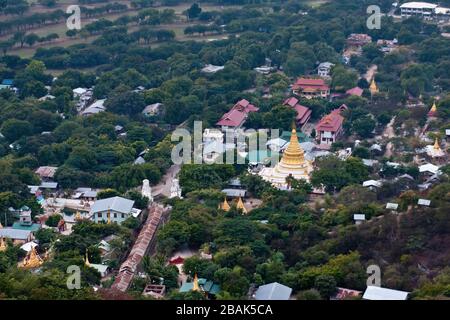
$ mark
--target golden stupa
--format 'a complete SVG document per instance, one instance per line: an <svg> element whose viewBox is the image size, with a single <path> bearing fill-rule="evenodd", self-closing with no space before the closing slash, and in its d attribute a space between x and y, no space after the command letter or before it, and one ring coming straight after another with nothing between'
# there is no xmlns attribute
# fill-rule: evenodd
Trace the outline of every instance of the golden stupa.
<svg viewBox="0 0 450 320"><path fill-rule="evenodd" d="M440 158L445 156L445 153L441 148L439 144L438 138L436 136L435 140L434 145L428 145L426 149L427 155L432 158Z"/></svg>
<svg viewBox="0 0 450 320"><path fill-rule="evenodd" d="M372 78L372 81L370 85L369 89L372 95L373 94L378 93L379 91L379 90L375 81L375 78Z"/></svg>
<svg viewBox="0 0 450 320"><path fill-rule="evenodd" d="M277 163L275 167L265 167L258 173L264 180L269 182L276 187L283 189L289 188L286 178L290 176L298 180L302 179L309 181L310 173L314 170L311 162L305 159L304 152L299 143L296 130L294 127L291 133L290 144L284 152L282 158L279 163Z"/></svg>
<svg viewBox="0 0 450 320"><path fill-rule="evenodd" d="M437 110L436 101L434 101L432 106L429 112L428 113L429 116L435 116L437 112Z"/></svg>
<svg viewBox="0 0 450 320"><path fill-rule="evenodd" d="M86 267L90 267L90 263L88 257L88 250L86 250L85 259L85 265Z"/></svg>
<svg viewBox="0 0 450 320"><path fill-rule="evenodd" d="M241 197L240 196L237 203L237 207L236 205L237 209L243 210L241 211L245 214L247 214L247 209L245 207Z"/></svg>
<svg viewBox="0 0 450 320"><path fill-rule="evenodd" d="M30 269L38 268L39 267L43 264L43 261L36 251L35 247L32 246L30 251L29 251L24 259L20 264L19 262L19 268Z"/></svg>
<svg viewBox="0 0 450 320"><path fill-rule="evenodd" d="M198 281L198 277L196 273L195 273L193 282L193 286L192 291L196 291L200 292L201 291Z"/></svg>
<svg viewBox="0 0 450 320"><path fill-rule="evenodd" d="M81 213L78 211L77 211L74 219L77 221L81 221L82 219Z"/></svg>
<svg viewBox="0 0 450 320"><path fill-rule="evenodd" d="M225 196L223 203L219 204L219 209L223 209L221 210L228 212L230 210L230 206L227 201L226 197Z"/></svg>
<svg viewBox="0 0 450 320"><path fill-rule="evenodd" d="M2 238L4 237L0 237L0 252L6 251L7 249L7 242Z"/></svg>

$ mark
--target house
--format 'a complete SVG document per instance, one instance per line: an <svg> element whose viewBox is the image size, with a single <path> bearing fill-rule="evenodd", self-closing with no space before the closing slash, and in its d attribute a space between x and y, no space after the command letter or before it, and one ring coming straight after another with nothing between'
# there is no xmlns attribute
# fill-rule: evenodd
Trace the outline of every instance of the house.
<svg viewBox="0 0 450 320"><path fill-rule="evenodd" d="M85 88L79 88L81 87L74 89L73 90L73 94L74 98L79 98L85 94L89 90Z"/></svg>
<svg viewBox="0 0 450 320"><path fill-rule="evenodd" d="M82 116L87 116L97 114L106 110L106 108L104 105L106 99L102 99L98 100L92 104L83 111L81 113Z"/></svg>
<svg viewBox="0 0 450 320"><path fill-rule="evenodd" d="M366 34L349 34L351 35L347 38L346 43L348 47L362 47L372 42L372 37Z"/></svg>
<svg viewBox="0 0 450 320"><path fill-rule="evenodd" d="M297 98L293 97L286 99L283 103L284 106L288 106L292 108L294 108L297 113L296 118L297 127L302 127L310 120L312 112L308 107L303 106L298 103L299 101Z"/></svg>
<svg viewBox="0 0 450 320"><path fill-rule="evenodd" d="M353 216L353 220L354 220L356 225L360 225L362 222L366 221L366 217L365 214L354 214Z"/></svg>
<svg viewBox="0 0 450 320"><path fill-rule="evenodd" d="M309 99L316 98L323 98L327 99L330 95L330 87L326 84L325 80L321 79L300 78L292 85L292 91L295 95Z"/></svg>
<svg viewBox="0 0 450 320"><path fill-rule="evenodd" d="M31 215L31 211L28 207L24 207L20 209L19 214L19 221L14 222L12 226L13 229L29 231L33 233L37 231L42 227L41 224L33 223L32 217Z"/></svg>
<svg viewBox="0 0 450 320"><path fill-rule="evenodd" d="M320 145L330 147L337 139L341 134L343 130L343 124L344 118L340 114L343 109L339 108L334 110L329 114L323 117L316 126L317 139Z"/></svg>
<svg viewBox="0 0 450 320"><path fill-rule="evenodd" d="M413 16L417 16L421 17L430 18L435 14L435 9L439 7L437 6L439 5L430 3L424 2L408 2L401 5L400 8L401 13L401 17L406 18Z"/></svg>
<svg viewBox="0 0 450 320"><path fill-rule="evenodd" d="M223 162L223 154L227 152L235 149L236 147L234 143L226 143L215 141L213 141L204 146L203 151L203 159L205 163L210 164L215 162L218 160L222 160Z"/></svg>
<svg viewBox="0 0 450 320"><path fill-rule="evenodd" d="M322 62L324 63L320 63L318 67L318 74L320 77L324 77L326 78L330 77L330 73L333 66L335 66L336 65L330 62Z"/></svg>
<svg viewBox="0 0 450 320"><path fill-rule="evenodd" d="M116 196L114 197L103 199L95 201L91 208L89 215L91 220L93 220L95 223L104 222L110 223L115 222L119 224L125 220L133 215L133 209L134 201L124 198Z"/></svg>
<svg viewBox="0 0 450 320"><path fill-rule="evenodd" d="M288 143L286 140L279 138L275 138L268 141L267 141L266 145L271 151L276 152L280 152L284 146Z"/></svg>
<svg viewBox="0 0 450 320"><path fill-rule="evenodd" d="M161 103L155 103L147 106L143 109L142 114L147 117L151 117L160 114L163 107L163 104Z"/></svg>
<svg viewBox="0 0 450 320"><path fill-rule="evenodd" d="M211 128L207 128L204 130L203 137L203 141L205 145L210 143L213 142L218 142L222 143L223 142L224 134L223 132L217 129Z"/></svg>
<svg viewBox="0 0 450 320"><path fill-rule="evenodd" d="M427 177L438 174L440 173L439 168L438 166L429 163L419 166L419 173Z"/></svg>
<svg viewBox="0 0 450 320"><path fill-rule="evenodd" d="M35 173L40 177L42 181L46 181L51 180L53 179L58 167L46 166L42 166L35 170Z"/></svg>
<svg viewBox="0 0 450 320"><path fill-rule="evenodd" d="M386 205L386 209L393 211L397 211L399 205L396 203L387 203Z"/></svg>
<svg viewBox="0 0 450 320"><path fill-rule="evenodd" d="M246 196L247 192L247 190L241 189L237 189L227 188L220 191L225 194L227 198L243 198Z"/></svg>
<svg viewBox="0 0 450 320"><path fill-rule="evenodd" d="M166 290L166 289L165 285L151 284L149 284L144 288L143 295L152 296L153 298L160 299L164 297Z"/></svg>
<svg viewBox="0 0 450 320"><path fill-rule="evenodd" d="M258 288L253 296L254 300L289 300L292 292L292 289L284 285L277 282L276 282L268 284L264 285L263 285Z"/></svg>
<svg viewBox="0 0 450 320"><path fill-rule="evenodd" d="M218 66L210 64L206 64L201 70L203 73L207 73L212 74L222 70L226 67L224 66Z"/></svg>
<svg viewBox="0 0 450 320"><path fill-rule="evenodd" d="M14 245L22 245L33 240L34 238L33 234L31 231L11 228L1 228L0 231L0 238L8 238L12 240Z"/></svg>
<svg viewBox="0 0 450 320"><path fill-rule="evenodd" d="M362 298L366 300L407 300L409 293L410 292L407 292L396 290L379 287L373 286L368 286L366 289Z"/></svg>
<svg viewBox="0 0 450 320"><path fill-rule="evenodd" d="M221 118L216 124L216 125L221 127L223 131L230 129L236 130L241 128L245 122L250 112L256 112L260 109L255 106L245 99L242 99L235 104L230 111L224 114Z"/></svg>
<svg viewBox="0 0 450 320"><path fill-rule="evenodd" d="M97 264L89 263L89 267L96 269L100 274L102 278L107 276L109 271L109 266L104 264Z"/></svg>
<svg viewBox="0 0 450 320"><path fill-rule="evenodd" d="M137 157L133 163L135 165L145 164L146 162L144 158L140 156L138 157Z"/></svg>
<svg viewBox="0 0 450 320"><path fill-rule="evenodd" d="M366 187L373 191L381 187L382 186L382 182L381 181L371 180L366 180L368 181L364 181L362 185L364 186L362 187Z"/></svg>
<svg viewBox="0 0 450 320"><path fill-rule="evenodd" d="M431 203L431 200L425 199L418 199L418 205L429 207Z"/></svg>
<svg viewBox="0 0 450 320"><path fill-rule="evenodd" d="M361 97L364 91L363 89L358 87L354 87L354 88L349 89L346 91L346 95L351 96L357 96Z"/></svg>
<svg viewBox="0 0 450 320"><path fill-rule="evenodd" d="M77 188L72 196L72 199L80 199L86 201L94 201L97 199L97 195L98 191L94 189L90 188L78 187L80 188Z"/></svg>

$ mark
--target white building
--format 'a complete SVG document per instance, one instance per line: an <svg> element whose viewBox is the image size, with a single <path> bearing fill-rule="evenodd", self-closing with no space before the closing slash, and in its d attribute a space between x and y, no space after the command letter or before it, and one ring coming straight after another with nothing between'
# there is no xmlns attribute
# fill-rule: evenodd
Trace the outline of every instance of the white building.
<svg viewBox="0 0 450 320"><path fill-rule="evenodd" d="M405 3L400 6L401 14L402 17L420 16L421 17L430 17L435 14L435 10L438 6L438 5L430 3L424 2L409 2Z"/></svg>
<svg viewBox="0 0 450 320"><path fill-rule="evenodd" d="M406 300L409 294L409 292L402 291L384 288L380 287L372 286L368 286L362 298L366 300Z"/></svg>
<svg viewBox="0 0 450 320"><path fill-rule="evenodd" d="M110 223L115 222L120 224L125 220L131 216L134 216L133 205L134 205L134 201L124 198L116 196L114 197L98 200L92 205L90 212L90 218L96 223L103 222Z"/></svg>
<svg viewBox="0 0 450 320"><path fill-rule="evenodd" d="M205 67L201 69L202 72L207 73L215 73L224 69L224 66L217 66L210 64L208 64L204 66Z"/></svg>
<svg viewBox="0 0 450 320"><path fill-rule="evenodd" d="M318 75L321 77L329 77L332 68L335 64L328 62L322 62L324 63L320 63L318 67Z"/></svg>

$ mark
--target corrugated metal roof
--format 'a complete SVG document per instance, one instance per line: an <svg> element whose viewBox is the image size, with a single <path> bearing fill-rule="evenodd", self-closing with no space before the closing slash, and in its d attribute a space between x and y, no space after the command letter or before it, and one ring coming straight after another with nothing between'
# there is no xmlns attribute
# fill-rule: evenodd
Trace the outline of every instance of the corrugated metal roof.
<svg viewBox="0 0 450 320"><path fill-rule="evenodd" d="M108 198L95 201L91 209L91 213L104 212L102 211L112 210L117 212L129 214L131 211L133 207L134 203L134 201L124 198L116 196L117 197Z"/></svg>
<svg viewBox="0 0 450 320"><path fill-rule="evenodd" d="M256 292L255 295L255 299L258 300L289 300L290 297L292 292L292 289L286 286L276 282L268 284L259 287Z"/></svg>
<svg viewBox="0 0 450 320"><path fill-rule="evenodd" d="M396 290L384 288L373 286L368 286L363 296L363 299L370 300L406 300L408 296L409 293L407 292Z"/></svg>

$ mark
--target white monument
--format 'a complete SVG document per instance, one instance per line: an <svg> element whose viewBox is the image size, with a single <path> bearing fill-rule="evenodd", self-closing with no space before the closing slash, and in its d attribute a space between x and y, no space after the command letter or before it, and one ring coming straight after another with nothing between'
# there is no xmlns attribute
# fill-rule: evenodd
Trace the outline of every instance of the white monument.
<svg viewBox="0 0 450 320"><path fill-rule="evenodd" d="M150 187L149 181L150 180L147 179L143 180L142 190L141 192L142 196L147 197L149 199L149 203L152 203L153 201L151 186Z"/></svg>
<svg viewBox="0 0 450 320"><path fill-rule="evenodd" d="M170 190L170 197L168 198L173 198L177 197L181 199L182 199L182 192L181 188L179 184L179 180L175 178L174 178L172 182L172 184Z"/></svg>

